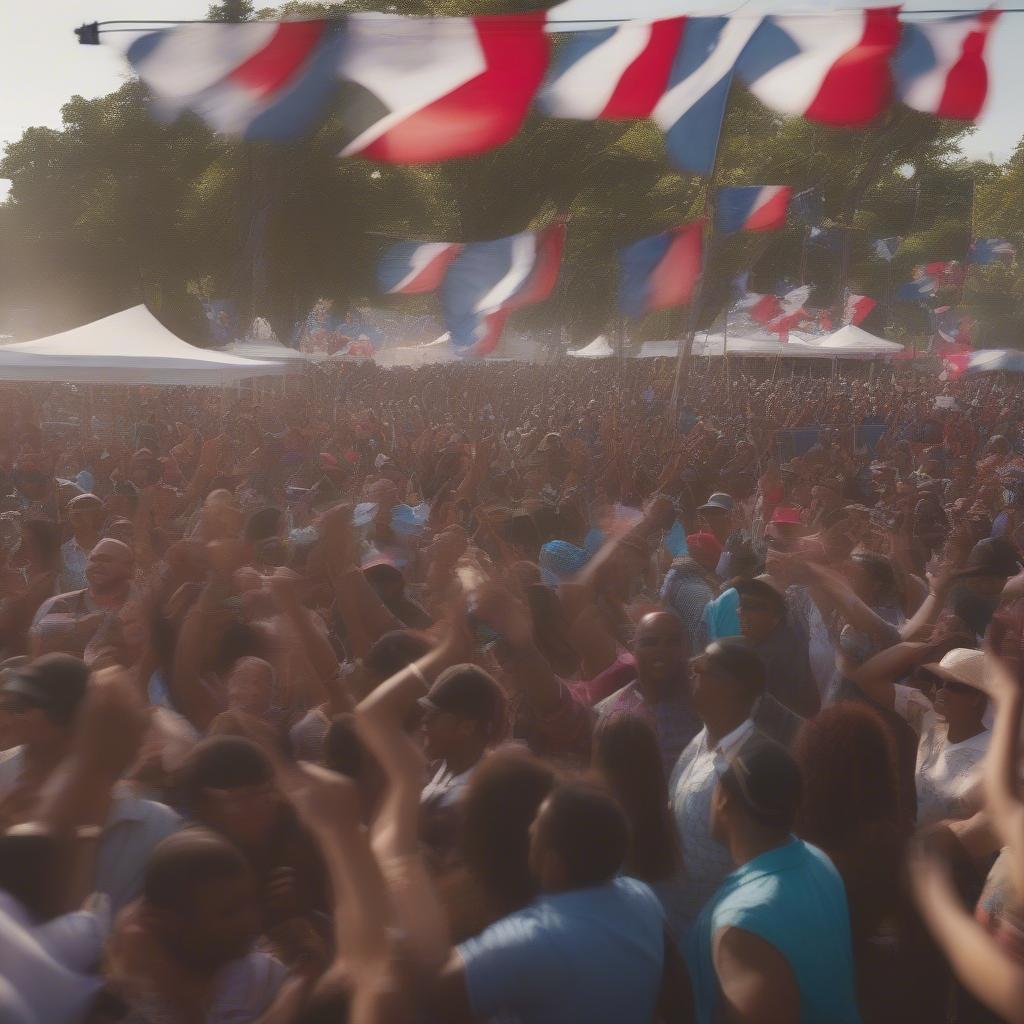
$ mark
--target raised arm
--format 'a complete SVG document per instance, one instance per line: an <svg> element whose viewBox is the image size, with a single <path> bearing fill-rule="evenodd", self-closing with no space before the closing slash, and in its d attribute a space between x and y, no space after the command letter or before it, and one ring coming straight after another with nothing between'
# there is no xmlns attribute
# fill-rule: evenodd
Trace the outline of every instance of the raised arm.
<svg viewBox="0 0 1024 1024"><path fill-rule="evenodd" d="M903 642L889 647L875 655L851 673L850 679L864 693L883 707L893 709L895 701L895 683L934 652L934 645L916 642Z"/></svg>

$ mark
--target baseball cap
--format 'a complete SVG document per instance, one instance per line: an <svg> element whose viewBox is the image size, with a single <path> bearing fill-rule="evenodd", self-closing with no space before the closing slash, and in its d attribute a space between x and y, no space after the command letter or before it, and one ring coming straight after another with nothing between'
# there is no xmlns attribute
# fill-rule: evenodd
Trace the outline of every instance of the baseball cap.
<svg viewBox="0 0 1024 1024"><path fill-rule="evenodd" d="M744 598L749 598L769 607L781 617L786 617L786 605L785 600L778 590L766 581L757 578L746 580L740 580L735 583L735 588L742 602Z"/></svg>
<svg viewBox="0 0 1024 1024"><path fill-rule="evenodd" d="M699 507L697 511L716 510L730 512L734 511L734 501L731 495L724 492L716 492L711 495L706 503Z"/></svg>
<svg viewBox="0 0 1024 1024"><path fill-rule="evenodd" d="M425 696L419 699L418 704L425 711L449 713L457 717L484 723L496 723L504 704L504 695L495 680L484 670L472 664L462 664L450 667L439 675Z"/></svg>
<svg viewBox="0 0 1024 1024"><path fill-rule="evenodd" d="M770 522L777 525L802 525L801 512L801 508L794 506L777 506L773 512Z"/></svg>
<svg viewBox="0 0 1024 1024"><path fill-rule="evenodd" d="M46 654L27 665L5 670L0 683L0 693L18 696L44 711L55 722L66 725L70 724L86 693L89 674L88 668L81 659L65 654Z"/></svg>

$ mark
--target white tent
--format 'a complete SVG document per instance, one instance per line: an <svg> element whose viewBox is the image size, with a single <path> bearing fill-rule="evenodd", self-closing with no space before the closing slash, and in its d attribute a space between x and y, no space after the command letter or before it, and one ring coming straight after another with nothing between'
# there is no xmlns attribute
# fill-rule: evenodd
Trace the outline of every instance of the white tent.
<svg viewBox="0 0 1024 1024"><path fill-rule="evenodd" d="M582 349L568 351L567 355L575 358L594 359L611 357L615 354L605 336L601 335L596 338Z"/></svg>
<svg viewBox="0 0 1024 1024"><path fill-rule="evenodd" d="M227 346L223 351L245 358L259 360L275 360L296 365L311 361L314 357L309 354L290 348L275 340L261 340L247 339L242 341L235 342Z"/></svg>
<svg viewBox="0 0 1024 1024"><path fill-rule="evenodd" d="M678 340L658 340L643 342L640 351L637 353L636 358L676 358L678 354L678 347L680 343Z"/></svg>
<svg viewBox="0 0 1024 1024"><path fill-rule="evenodd" d="M823 350L846 350L853 354L872 355L885 355L903 351L903 345L880 338L854 325L848 325L841 328L820 342L817 347Z"/></svg>
<svg viewBox="0 0 1024 1024"><path fill-rule="evenodd" d="M249 359L232 354L199 349L179 339L164 327L143 304L89 324L42 339L0 347L0 380L43 381L49 382L213 386L223 385L250 378L280 374L286 370L284 363Z"/></svg>

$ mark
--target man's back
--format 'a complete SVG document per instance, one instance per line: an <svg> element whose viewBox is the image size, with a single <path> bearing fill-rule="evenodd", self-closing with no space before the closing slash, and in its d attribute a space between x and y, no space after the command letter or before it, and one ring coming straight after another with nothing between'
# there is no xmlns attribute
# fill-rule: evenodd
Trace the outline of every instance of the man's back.
<svg viewBox="0 0 1024 1024"><path fill-rule="evenodd" d="M664 951L664 920L658 899L645 883L620 877L607 885L543 896L526 909L506 917L458 948L464 964L468 994L474 1015L485 1018L509 1011L524 1024L647 1024L652 1019L661 980Z"/></svg>
<svg viewBox="0 0 1024 1024"><path fill-rule="evenodd" d="M732 873L707 905L690 934L687 955L693 979L698 1021L713 1021L718 988L712 959L716 937L729 928L741 928L773 946L790 966L800 995L800 1020L806 1024L855 1024L860 1020L857 1009L848 911L844 886L838 873L823 851L796 839L758 856Z"/></svg>

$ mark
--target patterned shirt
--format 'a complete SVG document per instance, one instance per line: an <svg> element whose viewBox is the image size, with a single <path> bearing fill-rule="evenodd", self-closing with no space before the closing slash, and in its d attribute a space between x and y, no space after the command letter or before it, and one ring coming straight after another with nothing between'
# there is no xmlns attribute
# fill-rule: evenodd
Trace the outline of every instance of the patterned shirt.
<svg viewBox="0 0 1024 1024"><path fill-rule="evenodd" d="M691 652L702 652L708 643L707 629L704 619L704 608L716 595L705 575L691 560L685 558L676 561L668 571L660 592L662 602L677 613L683 621L688 633L689 643Z"/></svg>
<svg viewBox="0 0 1024 1024"><path fill-rule="evenodd" d="M711 836L711 804L722 761L734 757L747 740L756 734L754 722L748 719L714 745L704 727L690 742L679 759L672 777L669 792L682 847L686 879L681 908L687 924L694 922L703 907L734 867L728 849Z"/></svg>
<svg viewBox="0 0 1024 1024"><path fill-rule="evenodd" d="M675 692L668 699L655 703L647 703L637 681L633 681L597 705L598 722L622 714L639 716L650 724L655 733L667 777L671 774L682 752L701 728L700 720L692 708L688 687L685 680L681 680Z"/></svg>

